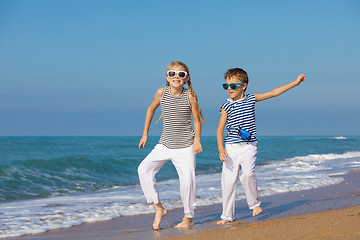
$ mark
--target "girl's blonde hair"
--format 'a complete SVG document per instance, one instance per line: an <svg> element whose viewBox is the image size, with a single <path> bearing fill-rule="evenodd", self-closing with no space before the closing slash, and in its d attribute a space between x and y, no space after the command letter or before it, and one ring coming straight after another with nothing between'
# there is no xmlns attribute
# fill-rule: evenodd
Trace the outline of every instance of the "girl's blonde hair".
<svg viewBox="0 0 360 240"><path fill-rule="evenodd" d="M186 72L187 72L188 78L187 84L188 84L189 91L194 98L195 100L195 106L194 106L197 112L199 112L200 117L203 122L204 122L204 118L201 111L200 106L198 103L198 99L196 94L194 91L191 83L189 69L186 64L180 61L174 61L170 63L167 69L168 71L171 67L176 66L183 66ZM160 121L163 117L163 115L162 113L159 119L158 119L156 123ZM168 86L170 85L168 81L166 81L166 86Z"/></svg>

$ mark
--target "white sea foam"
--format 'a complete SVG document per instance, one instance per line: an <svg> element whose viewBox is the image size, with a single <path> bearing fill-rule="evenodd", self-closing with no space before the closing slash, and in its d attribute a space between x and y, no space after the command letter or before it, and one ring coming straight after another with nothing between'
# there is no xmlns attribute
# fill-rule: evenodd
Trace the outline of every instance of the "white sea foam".
<svg viewBox="0 0 360 240"><path fill-rule="evenodd" d="M334 139L341 140L346 140L347 138L343 136L337 136L339 137L334 137Z"/></svg>
<svg viewBox="0 0 360 240"><path fill-rule="evenodd" d="M30 201L5 203L0 205L0 238L20 236L27 234L44 232L49 230L74 226L87 222L92 222L112 219L121 216L141 214L154 212L153 207L146 202L140 187L136 186L119 187L90 194L55 197ZM260 196L271 195L284 192L305 190L338 183L344 180L339 176L354 168L360 167L360 152L349 152L341 154L317 154L305 156L301 156L274 162L256 167L256 173L258 181ZM221 203L221 187L220 183L221 173L197 176L197 206ZM162 201L167 209L182 207L179 191L179 181L174 179L160 182L157 185ZM245 199L241 186L237 187L237 199Z"/></svg>

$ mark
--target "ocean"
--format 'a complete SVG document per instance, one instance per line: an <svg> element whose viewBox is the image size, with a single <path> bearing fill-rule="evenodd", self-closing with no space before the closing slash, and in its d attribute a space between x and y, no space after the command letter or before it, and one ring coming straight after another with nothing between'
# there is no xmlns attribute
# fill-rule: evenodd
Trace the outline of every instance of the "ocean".
<svg viewBox="0 0 360 240"><path fill-rule="evenodd" d="M138 150L139 137L0 137L0 238L17 236L68 227L88 222L107 220L122 216L153 213L153 207L147 203L139 185L137 170L139 164L158 142L159 137L149 137L147 145L144 149ZM360 168L360 136L259 136L258 141L258 154L256 172L260 197L285 192L305 190L343 182L341 175L355 168ZM218 157L216 137L204 136L202 140L203 152L197 156L196 180L197 186L197 206L221 203L221 189L220 182L222 163ZM163 205L168 209L172 209L182 207L176 170L169 160L157 175L157 185ZM244 194L240 184L238 184L237 199L244 199Z"/></svg>

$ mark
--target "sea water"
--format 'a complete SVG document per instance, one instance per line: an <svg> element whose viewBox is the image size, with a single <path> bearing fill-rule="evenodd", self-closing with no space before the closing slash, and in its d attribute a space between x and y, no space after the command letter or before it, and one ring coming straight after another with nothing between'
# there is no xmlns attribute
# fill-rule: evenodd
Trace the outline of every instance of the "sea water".
<svg viewBox="0 0 360 240"><path fill-rule="evenodd" d="M154 212L153 207L146 202L140 187L137 172L137 166L158 142L158 137L149 137L147 145L144 149L138 150L139 137L0 137L0 237L18 236L72 226L84 223L111 219L121 216L142 214ZM256 172L260 197L272 194L316 188L338 183L343 181L341 175L355 168L360 168L360 136L285 136L263 137L259 136L258 141L258 154ZM202 137L203 152L197 156L196 178L198 206L221 203L221 187L220 183L222 163L218 157L216 137ZM157 185L161 200L167 209L182 207L179 191L179 184L176 171L169 160L157 175ZM237 199L245 199L240 183L237 189Z"/></svg>

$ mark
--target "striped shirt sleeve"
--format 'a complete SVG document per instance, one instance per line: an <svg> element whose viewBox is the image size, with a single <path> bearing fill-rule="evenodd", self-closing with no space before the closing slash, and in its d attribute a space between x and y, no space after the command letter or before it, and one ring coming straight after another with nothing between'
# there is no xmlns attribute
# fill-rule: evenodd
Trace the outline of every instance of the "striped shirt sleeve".
<svg viewBox="0 0 360 240"><path fill-rule="evenodd" d="M231 112L231 108L232 104L228 101L224 102L221 106L220 111L221 113L221 109L223 109L229 114Z"/></svg>

